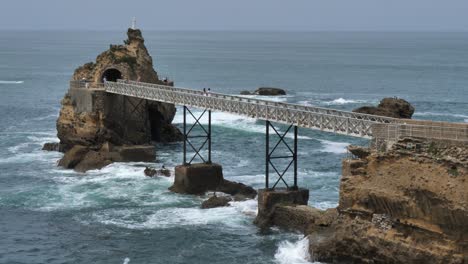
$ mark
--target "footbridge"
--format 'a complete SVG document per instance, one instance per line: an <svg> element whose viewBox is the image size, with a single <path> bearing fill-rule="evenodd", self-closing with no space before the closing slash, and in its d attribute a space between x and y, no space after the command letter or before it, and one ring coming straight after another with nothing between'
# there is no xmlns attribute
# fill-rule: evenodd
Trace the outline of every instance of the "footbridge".
<svg viewBox="0 0 468 264"><path fill-rule="evenodd" d="M132 81L120 80L116 82L108 82L103 85L106 92L129 96L144 99L174 104L230 113L267 121L272 121L283 124L352 136L366 138L375 138L387 140L394 140L407 136L423 138L461 141L468 142L468 124L401 119L378 116L333 109L278 102L217 93L206 94L202 91L198 90Z"/></svg>
<svg viewBox="0 0 468 264"><path fill-rule="evenodd" d="M260 190L258 198L259 208L259 216L268 214L276 203L308 204L309 190L298 187L298 128L314 129L338 134L371 139L376 144L394 142L401 137L414 137L435 140L447 140L462 144L468 144L468 124L391 118L326 108L270 101L253 98L216 93L208 93L198 90L124 80L89 86L82 83L72 82L71 88L78 88L94 89L112 94L122 95L129 100L131 114L144 116L145 112L137 111L139 105L152 101L163 102L183 106L183 164L175 167L175 180L171 190L177 192L197 194L209 190L217 190L223 181L222 166L211 161L211 141L212 137L211 122L211 111L225 112L265 121L265 188ZM200 115L196 116L189 108L198 108L204 110ZM277 123L286 125L287 129L275 127ZM187 117L196 121L192 124L187 124ZM207 123L200 122L201 118L208 119ZM277 188L279 184L287 188ZM293 142L288 136L292 133Z"/></svg>

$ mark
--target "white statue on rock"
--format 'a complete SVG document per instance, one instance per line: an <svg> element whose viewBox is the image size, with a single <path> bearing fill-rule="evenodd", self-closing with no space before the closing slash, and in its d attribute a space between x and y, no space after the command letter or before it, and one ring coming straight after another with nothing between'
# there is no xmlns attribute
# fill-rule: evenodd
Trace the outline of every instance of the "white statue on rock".
<svg viewBox="0 0 468 264"><path fill-rule="evenodd" d="M136 28L136 19L137 18L133 17L132 22L132 27L131 27L134 31Z"/></svg>

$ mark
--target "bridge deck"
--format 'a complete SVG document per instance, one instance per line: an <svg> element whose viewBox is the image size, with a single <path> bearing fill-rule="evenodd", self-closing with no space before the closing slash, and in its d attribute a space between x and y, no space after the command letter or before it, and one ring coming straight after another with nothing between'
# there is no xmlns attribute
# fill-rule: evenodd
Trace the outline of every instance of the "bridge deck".
<svg viewBox="0 0 468 264"><path fill-rule="evenodd" d="M107 82L104 86L106 92L144 99L219 111L231 113L258 119L272 121L289 125L293 124L299 127L314 129L352 136L367 138L377 137L391 140L404 136L410 136L439 139L444 139L468 142L468 124L461 123L433 122L399 119L350 112L332 109L277 102L216 93L204 94L202 91L140 82L119 80L118 82Z"/></svg>

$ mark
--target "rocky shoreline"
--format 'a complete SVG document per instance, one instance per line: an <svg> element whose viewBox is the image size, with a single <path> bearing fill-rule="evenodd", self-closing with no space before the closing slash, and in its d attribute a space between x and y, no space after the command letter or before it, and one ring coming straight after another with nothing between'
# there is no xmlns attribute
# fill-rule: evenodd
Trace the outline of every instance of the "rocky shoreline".
<svg viewBox="0 0 468 264"><path fill-rule="evenodd" d="M338 207L324 211L304 205L277 205L265 221L270 225L279 226L286 229L299 231L308 236L310 243L310 252L314 260L335 263L468 263L468 192L468 146L462 146L448 142L430 142L407 138L400 141L384 152L358 147L351 148L354 158L343 160L343 174L340 186L340 198Z"/></svg>

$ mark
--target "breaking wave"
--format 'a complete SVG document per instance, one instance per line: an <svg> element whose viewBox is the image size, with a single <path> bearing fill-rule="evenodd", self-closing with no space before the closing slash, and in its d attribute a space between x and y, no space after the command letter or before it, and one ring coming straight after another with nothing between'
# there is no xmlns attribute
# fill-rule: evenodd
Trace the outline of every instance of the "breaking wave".
<svg viewBox="0 0 468 264"><path fill-rule="evenodd" d="M320 140L320 141L324 146L324 148L319 151L324 152L339 154L342 154L347 152L347 146L351 144L350 143L344 142L335 142L327 140Z"/></svg>
<svg viewBox="0 0 468 264"><path fill-rule="evenodd" d="M25 82L23 81L12 81L0 80L0 84L21 84Z"/></svg>
<svg viewBox="0 0 468 264"><path fill-rule="evenodd" d="M311 256L309 252L309 241L307 237L306 237L296 242L284 241L280 242L280 243L274 257L276 262L280 264L300 264L319 263L317 262L311 262Z"/></svg>

